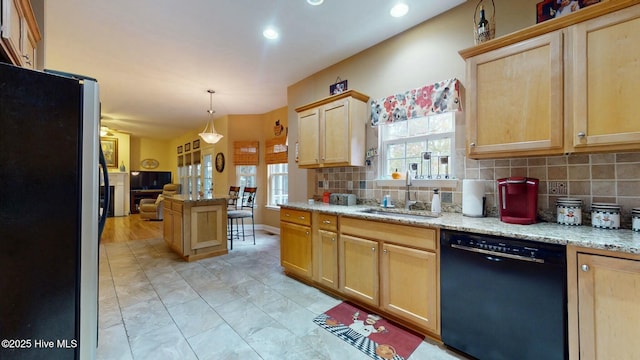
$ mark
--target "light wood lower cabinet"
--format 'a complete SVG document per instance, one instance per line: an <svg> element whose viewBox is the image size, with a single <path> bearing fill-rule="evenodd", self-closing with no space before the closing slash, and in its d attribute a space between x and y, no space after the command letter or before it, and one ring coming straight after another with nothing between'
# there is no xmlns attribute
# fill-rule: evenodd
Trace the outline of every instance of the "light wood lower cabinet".
<svg viewBox="0 0 640 360"><path fill-rule="evenodd" d="M438 336L440 332L439 313L438 238L438 229L420 227L341 217L339 229L339 256L340 288L343 294L365 303L377 306L381 310L431 333Z"/></svg>
<svg viewBox="0 0 640 360"><path fill-rule="evenodd" d="M637 338L640 333L640 256L628 254L628 258L619 257L625 255L589 249L579 249L568 247L569 305L569 324L570 358L586 360L597 359L640 359L640 343Z"/></svg>
<svg viewBox="0 0 640 360"><path fill-rule="evenodd" d="M438 289L437 282L437 257L435 253L428 251L389 244L383 244L381 267L381 305L383 309L407 320L415 322L434 333L438 333L437 314Z"/></svg>
<svg viewBox="0 0 640 360"><path fill-rule="evenodd" d="M169 247L187 261L192 261L220 255L227 254L227 233L226 198L194 201L185 200L180 196L172 198L164 198L163 203L163 238Z"/></svg>
<svg viewBox="0 0 640 360"><path fill-rule="evenodd" d="M307 279L311 279L313 274L312 253L311 220L311 215L309 212L290 209L282 208L280 213L281 260L281 265L287 271Z"/></svg>
<svg viewBox="0 0 640 360"><path fill-rule="evenodd" d="M318 267L317 277L315 280L319 282L323 285L336 290L339 288L338 273L338 234L335 232L323 230L318 230L319 242Z"/></svg>
<svg viewBox="0 0 640 360"><path fill-rule="evenodd" d="M340 288L341 292L348 296L367 304L378 306L379 302L378 295L379 288L378 261L379 245L377 241L369 240L348 235L341 234L339 241L339 260Z"/></svg>

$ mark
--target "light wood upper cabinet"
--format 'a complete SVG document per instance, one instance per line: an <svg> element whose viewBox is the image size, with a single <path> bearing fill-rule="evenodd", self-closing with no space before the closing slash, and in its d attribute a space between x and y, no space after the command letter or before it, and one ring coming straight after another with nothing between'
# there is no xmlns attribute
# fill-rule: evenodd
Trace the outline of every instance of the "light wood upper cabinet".
<svg viewBox="0 0 640 360"><path fill-rule="evenodd" d="M311 168L345 166L364 166L365 156L365 133L368 110L367 102L369 97L353 90L349 91L297 108L298 118L299 138L299 167L306 168Z"/></svg>
<svg viewBox="0 0 640 360"><path fill-rule="evenodd" d="M466 103L467 155L475 159L545 155L556 155L564 153L633 150L640 150L640 121L636 118L640 110L640 103L635 98L640 91L640 64L636 45L640 42L640 6L637 1L607 1L586 8L561 18L548 21L460 52L467 64L467 94Z"/></svg>
<svg viewBox="0 0 640 360"><path fill-rule="evenodd" d="M640 150L640 103L637 98L640 93L640 64L638 46L640 42L640 5L635 6L580 23L570 27L571 70L569 94L568 98L571 109L570 118L573 124L573 130L568 137L568 143L573 146L572 151L581 152L603 150L611 151L620 150Z"/></svg>
<svg viewBox="0 0 640 360"><path fill-rule="evenodd" d="M542 155L561 154L563 149L563 34L560 30L472 57L466 60L468 81L466 102L467 142L467 152L471 158L503 157L519 155Z"/></svg>
<svg viewBox="0 0 640 360"><path fill-rule="evenodd" d="M578 313L579 321L570 321L569 331L571 358L586 360L597 359L640 359L640 343L636 340L640 331L640 261L638 256L631 256L635 259L619 258L610 255L620 255L601 252L597 254L586 253L587 249L582 249L577 252L568 252L570 257L574 256L577 261L568 265L573 267L569 269L569 315ZM576 274L577 285L573 279L572 274ZM572 296L577 289L577 297Z"/></svg>
<svg viewBox="0 0 640 360"><path fill-rule="evenodd" d="M41 39L41 35L29 0L1 0L1 25L0 48L7 56L13 64L34 69L36 68L36 48L37 44Z"/></svg>

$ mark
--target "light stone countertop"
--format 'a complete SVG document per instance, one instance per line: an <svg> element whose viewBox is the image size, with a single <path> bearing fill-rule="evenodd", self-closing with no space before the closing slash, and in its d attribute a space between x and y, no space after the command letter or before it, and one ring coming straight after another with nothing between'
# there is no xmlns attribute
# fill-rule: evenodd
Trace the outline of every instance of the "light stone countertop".
<svg viewBox="0 0 640 360"><path fill-rule="evenodd" d="M363 212L363 210L372 209L394 212L404 213L405 209L385 208L366 205L346 206L318 203L311 205L304 203L288 203L280 206L288 208L326 213L370 220L384 221L401 224L420 226L434 226L443 229L463 231L489 235L502 236L563 245L573 245L583 247L635 254L640 254L640 233L625 229L614 230L594 228L590 226L570 226L544 222L528 225L507 224L494 217L475 218L466 217L459 213L443 213L437 217L406 217L381 214L374 214ZM429 214L429 212L411 210L410 214Z"/></svg>
<svg viewBox="0 0 640 360"><path fill-rule="evenodd" d="M185 206L201 206L218 205L222 205L227 203L228 195L218 195L198 197L193 197L186 195L172 195L165 198L171 199L177 201L183 202Z"/></svg>

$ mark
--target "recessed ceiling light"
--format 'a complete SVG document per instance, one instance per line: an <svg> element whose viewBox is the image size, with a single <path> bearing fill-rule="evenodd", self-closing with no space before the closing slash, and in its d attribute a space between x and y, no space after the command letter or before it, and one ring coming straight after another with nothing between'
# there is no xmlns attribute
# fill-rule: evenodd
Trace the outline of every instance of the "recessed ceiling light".
<svg viewBox="0 0 640 360"><path fill-rule="evenodd" d="M325 1L323 0L307 0L307 3L311 5L316 6L320 5Z"/></svg>
<svg viewBox="0 0 640 360"><path fill-rule="evenodd" d="M409 9L408 5L407 5L403 3L399 3L392 7L390 11L390 15L394 17L401 17L407 14Z"/></svg>
<svg viewBox="0 0 640 360"><path fill-rule="evenodd" d="M273 39L277 39L279 36L278 32L273 28L271 27L267 27L263 32L263 36L268 39L273 40Z"/></svg>

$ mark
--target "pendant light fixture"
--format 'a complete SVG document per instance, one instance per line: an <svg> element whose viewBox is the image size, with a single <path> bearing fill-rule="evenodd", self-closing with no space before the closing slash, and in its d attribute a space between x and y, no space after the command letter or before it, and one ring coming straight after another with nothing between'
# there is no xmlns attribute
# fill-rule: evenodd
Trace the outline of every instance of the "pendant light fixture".
<svg viewBox="0 0 640 360"><path fill-rule="evenodd" d="M210 89L206 91L210 94L210 107L207 111L209 115L209 119L208 120L205 128L202 133L199 133L199 135L206 143L215 144L224 136L216 132L214 125L213 115L215 112L212 106L212 97L215 91Z"/></svg>

